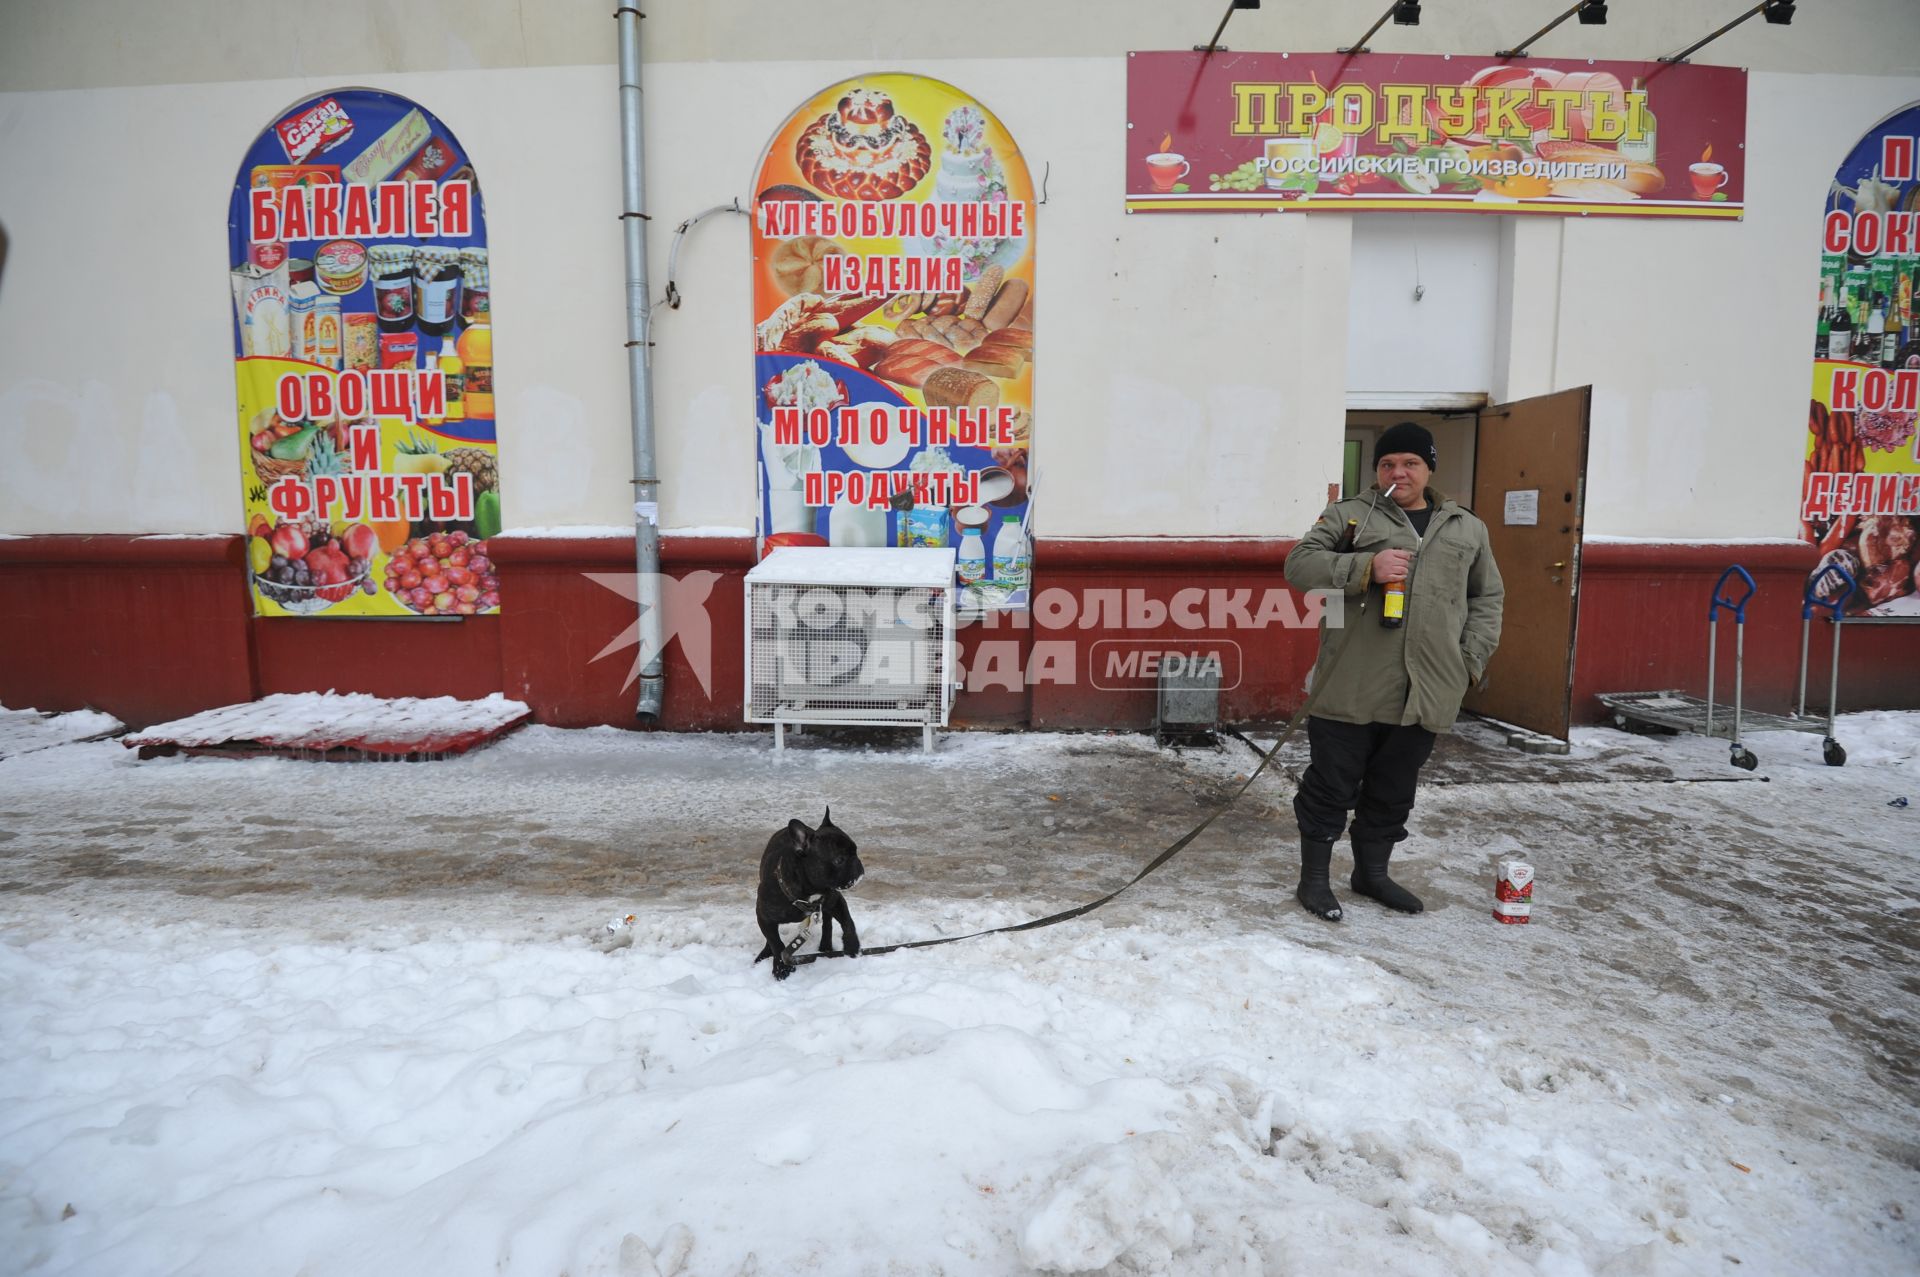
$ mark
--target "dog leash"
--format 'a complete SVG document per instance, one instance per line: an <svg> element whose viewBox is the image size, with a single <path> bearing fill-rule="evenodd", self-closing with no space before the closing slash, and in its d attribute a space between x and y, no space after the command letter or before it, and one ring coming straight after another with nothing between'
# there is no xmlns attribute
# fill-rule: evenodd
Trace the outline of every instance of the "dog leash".
<svg viewBox="0 0 1920 1277"><path fill-rule="evenodd" d="M1303 702L1249 776L1223 805L1163 850L1125 884L1097 899L1044 917L959 935L861 948L861 956L877 956L900 951L933 947L998 934L1035 930L1078 918L1101 908L1164 866L1190 845L1241 798L1276 757L1280 749L1306 719L1351 643L1343 641ZM794 965L807 964L819 958L846 956L843 950L791 955L795 942L789 949ZM1356 612L1356 620L1366 612L1366 594L1363 589ZM1378 499L1368 511L1369 522ZM1350 552L1352 540L1346 540L1346 552Z"/></svg>
<svg viewBox="0 0 1920 1277"><path fill-rule="evenodd" d="M1317 696L1311 693L1247 779L1224 804L1162 851L1132 878L1118 888L1095 900L1039 918L959 935L861 948L861 956L877 956L900 951L933 947L998 934L1040 929L1084 916L1104 906L1158 870L1184 850L1232 807L1266 769L1311 710ZM820 958L847 956L843 950L791 955L794 965L806 964ZM1329 675L1346 649L1344 644L1326 670Z"/></svg>

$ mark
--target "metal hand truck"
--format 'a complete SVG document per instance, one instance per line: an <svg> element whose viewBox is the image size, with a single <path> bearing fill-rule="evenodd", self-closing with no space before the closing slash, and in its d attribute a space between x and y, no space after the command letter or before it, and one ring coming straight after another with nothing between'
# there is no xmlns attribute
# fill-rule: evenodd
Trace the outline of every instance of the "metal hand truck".
<svg viewBox="0 0 1920 1277"><path fill-rule="evenodd" d="M1743 698L1745 609L1758 589L1751 575L1740 565L1729 566L1715 584L1710 602L1707 695L1704 700L1677 690L1601 693L1598 698L1611 712L1616 726L1626 729L1631 722L1668 730L1730 739L1730 765L1750 771L1757 767L1758 757L1743 744L1743 730L1824 732L1823 758L1829 766L1844 766L1846 752L1832 736L1836 709L1841 609L1854 587L1853 578L1835 562L1811 576L1803 591L1801 673L1797 712L1793 716L1746 712ZM1824 723L1804 718L1806 674L1812 616L1816 608L1829 609L1835 625L1828 711ZM1735 623L1735 678L1731 721L1715 715L1718 615L1723 608L1731 612ZM1837 574L1845 587L1830 602L1818 598L1818 586L1830 574ZM1738 597L1722 596L1729 580L1737 575L1746 587Z"/></svg>

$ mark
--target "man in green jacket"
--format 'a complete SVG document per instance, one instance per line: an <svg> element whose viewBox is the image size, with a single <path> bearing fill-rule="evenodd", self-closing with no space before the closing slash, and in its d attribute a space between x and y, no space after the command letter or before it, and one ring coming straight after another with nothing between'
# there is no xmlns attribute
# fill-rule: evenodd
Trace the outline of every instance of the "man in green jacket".
<svg viewBox="0 0 1920 1277"><path fill-rule="evenodd" d="M1317 699L1308 726L1311 760L1294 801L1301 842L1301 874L1296 896L1310 912L1334 922L1342 916L1328 879L1333 845L1348 824L1355 864L1350 887L1397 911L1418 913L1423 903L1387 875L1393 845L1405 838L1420 769L1432 751L1436 733L1449 731L1471 682L1479 681L1499 641L1504 592L1483 522L1429 484L1438 459L1431 432L1410 421L1385 430L1375 446L1376 485L1366 494L1332 504L1302 539L1285 562L1285 578L1298 589L1341 591L1345 624L1330 631L1325 621L1311 688ZM1389 586L1403 593L1403 623L1383 626Z"/></svg>

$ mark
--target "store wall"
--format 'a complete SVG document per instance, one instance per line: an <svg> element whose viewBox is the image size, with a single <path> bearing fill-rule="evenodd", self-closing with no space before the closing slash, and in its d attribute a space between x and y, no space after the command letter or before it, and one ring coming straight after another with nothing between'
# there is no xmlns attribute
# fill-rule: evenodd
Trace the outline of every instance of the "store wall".
<svg viewBox="0 0 1920 1277"><path fill-rule="evenodd" d="M1819 206L1832 166L1861 130L1920 95L1920 29L1906 0L1803 7L1791 29L1752 22L1713 48L1714 59L1753 67L1747 147L1749 214L1742 224L1686 226L1598 218L1372 223L1335 215L1127 217L1121 204L1126 49L1191 46L1216 20L1161 0L977 0L930 21L935 5L661 1L644 25L654 292L663 292L673 226L701 209L746 197L760 150L792 106L835 79L885 68L948 78L1002 116L1047 192L1038 216L1036 584L1077 593L1278 590L1280 561L1338 474L1350 365L1350 306L1397 287L1393 255L1416 243L1443 285L1418 304L1420 324L1471 326L1472 374L1496 400L1595 386L1587 530L1600 538L1733 540L1792 536L1804 425ZM249 139L290 103L327 88L366 84L416 97L456 130L485 187L492 252L505 519L520 530L630 524L615 51L609 5L578 0L341 0L322 21L292 0L206 0L191 11L124 0L76 0L64 6L0 5L0 216L12 243L0 295L0 536L0 599L0 703L114 708L132 723L296 686L392 692L397 668L420 693L506 689L555 723L632 722L625 654L592 659L631 616L630 605L580 575L626 564L619 538L526 537L500 556L518 586L505 616L463 627L252 620L244 598L224 220L234 168ZM657 311L655 360L663 521L670 530L745 531L754 510L746 220L726 215L699 226L679 254L680 309ZM1697 672L1698 646L1654 641L1693 624L1704 579L1726 551L1603 546L1588 557L1582 621L1582 692L1618 685L1681 686ZM1151 713L1149 693L1094 690L1090 647L1109 631L1081 625L1079 682L961 698L967 721L1138 727ZM1539 53L1641 58L1677 47L1712 24L1694 6L1616 6L1613 25L1556 31ZM1497 0L1468 11L1429 5L1424 27L1383 29L1375 48L1427 52L1499 48L1539 22L1537 2ZM1226 43L1241 48L1331 48L1377 17L1380 0L1237 13ZM1247 720L1292 709L1313 643L1305 630L1251 637L1229 714ZM1849 640L1847 705L1920 703L1920 673L1888 630ZM752 549L740 536L668 536L669 571L712 571L722 633ZM669 650L669 726L737 723L738 671L697 687L677 646ZM1757 696L1790 686L1792 654L1756 644ZM1791 599L1804 555L1783 547L1765 580L1769 599ZM1470 389L1444 364L1394 370L1401 388ZM207 542L46 534L230 534Z"/></svg>
<svg viewBox="0 0 1920 1277"><path fill-rule="evenodd" d="M1500 218L1463 214L1384 214L1353 218L1346 348L1346 387L1351 393L1386 392L1403 395L1446 393L1486 394L1493 388L1499 313Z"/></svg>
<svg viewBox="0 0 1920 1277"><path fill-rule="evenodd" d="M0 88L30 90L243 80L276 75L334 77L349 73L566 66L613 62L612 8L602 0L330 0L322 18L308 0L199 0L190 6L135 0L65 0L60 4L0 6ZM647 58L659 62L893 61L903 49L932 57L1031 60L1192 47L1211 36L1224 6L1151 0L931 0L891 5L864 0L661 0L644 6ZM1753 20L1712 45L1701 59L1757 69L1881 74L1917 71L1911 0L1809 0L1787 28ZM1537 56L1649 59L1691 43L1741 11L1738 0L1623 1L1605 27L1567 23L1533 47ZM1384 26L1370 43L1376 51L1459 54L1507 48L1557 10L1536 0L1480 0L1476 4L1435 3L1419 27ZM1384 0L1271 1L1263 10L1235 12L1221 43L1235 49L1331 49L1349 45L1380 16Z"/></svg>
<svg viewBox="0 0 1920 1277"><path fill-rule="evenodd" d="M293 5L232 6L250 31L301 30L303 38L240 58L241 32L119 0L9 10L0 39L0 98L0 216L14 238L0 334L0 533L217 532L239 526L222 217L235 162L254 131L303 94L361 81L419 98L458 131L485 183L495 260L503 496L508 524L529 527L629 522L613 33L602 6L473 4L361 2L366 20L313 24ZM767 5L665 6L647 21L648 156L656 294L663 288L671 226L694 211L744 196L761 146L790 107L833 79L885 66L950 78L1001 114L1048 185L1037 234L1046 303L1037 321L1036 528L1042 537L1263 536L1303 527L1338 468L1354 232L1344 216L1127 217L1120 207L1124 56L1056 57L1065 47L1192 44L1192 16L1150 3L1016 5L984 0L930 41L924 15L819 0L778 10L820 19L766 24ZM1680 226L1609 219L1501 219L1492 378L1496 398L1594 383L1595 424L1588 527L1598 535L1700 538L1792 534L1817 207L1835 157L1861 128L1920 94L1920 27L1897 20L1902 0L1875 0L1841 15L1810 5L1789 29L1753 22L1715 47L1715 56L1773 65L1909 71L1906 76L1755 73L1749 126L1750 214L1743 224ZM681 310L658 312L656 362L664 520L671 528L751 525L746 222L729 216L698 227L680 257ZM1493 48L1538 14L1516 0L1376 36L1379 48ZM1697 33L1687 15L1620 15L1606 28L1565 27L1540 50L1645 55ZM1316 48L1349 39L1344 23L1373 5L1353 3L1300 14L1240 13L1228 43ZM858 13L867 49L849 58L839 19ZM1477 328L1487 322L1479 296L1452 316ZM900 56L901 49L994 55L956 59ZM1429 242L1441 257L1456 234L1437 223ZM1362 246L1405 234L1361 228ZM82 38L109 21L122 40ZM302 78L243 79L293 66Z"/></svg>
<svg viewBox="0 0 1920 1277"><path fill-rule="evenodd" d="M960 83L1003 117L1049 184L1036 235L1047 306L1038 317L1037 526L1043 535L1259 534L1309 519L1327 477L1295 467L1290 422L1338 423L1344 322L1347 223L1341 218L1129 219L1119 205L1121 60L1034 62L892 62ZM255 130L323 82L261 81L0 96L0 170L20 177L0 190L0 213L17 243L0 317L0 449L15 459L0 471L0 531L15 533L221 531L240 525L223 221L233 166ZM631 520L618 186L617 80L611 67L380 76L378 84L426 103L458 133L485 188L493 262L503 506L509 526L619 524ZM691 233L678 262L682 308L657 311L655 362L664 521L668 527L750 525L753 476L747 221L726 216ZM765 141L787 111L821 86L874 63L809 65L673 63L648 68L648 160L656 295L663 291L672 226L698 210L743 198ZM1061 100L1113 104L1109 128L1097 129L1056 109ZM192 147L151 145L152 137L195 139Z"/></svg>
<svg viewBox="0 0 1920 1277"><path fill-rule="evenodd" d="M1755 74L1751 77L1746 152L1749 177L1746 218L1733 225L1649 225L1599 217L1564 223L1549 388L1594 385L1587 523L1589 533L1684 539L1796 537L1810 387L1823 203L1835 169L1863 131L1920 97L1920 78ZM1908 28L1920 33L1920 10Z"/></svg>

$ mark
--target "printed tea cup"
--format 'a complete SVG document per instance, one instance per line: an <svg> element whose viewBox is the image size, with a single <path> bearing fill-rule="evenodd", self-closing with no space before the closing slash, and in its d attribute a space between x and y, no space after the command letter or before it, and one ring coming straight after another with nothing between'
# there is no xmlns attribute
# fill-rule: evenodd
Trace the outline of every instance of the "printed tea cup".
<svg viewBox="0 0 1920 1277"><path fill-rule="evenodd" d="M1190 172L1190 165L1183 155L1178 153L1163 152L1151 154L1146 157L1149 178L1154 190L1163 193L1168 192Z"/></svg>
<svg viewBox="0 0 1920 1277"><path fill-rule="evenodd" d="M1725 168L1718 164L1702 162L1689 165L1689 172L1695 196L1699 199L1708 199L1720 188L1726 185L1730 177Z"/></svg>

